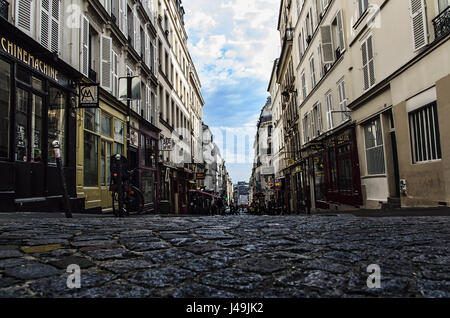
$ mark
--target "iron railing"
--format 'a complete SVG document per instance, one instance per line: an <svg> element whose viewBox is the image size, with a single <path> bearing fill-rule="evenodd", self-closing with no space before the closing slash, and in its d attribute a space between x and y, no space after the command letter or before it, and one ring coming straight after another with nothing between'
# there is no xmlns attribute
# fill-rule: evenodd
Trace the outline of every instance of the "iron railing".
<svg viewBox="0 0 450 318"><path fill-rule="evenodd" d="M450 6L448 6L441 14L434 19L433 18L433 22L435 33L435 39L436 41L441 39L448 35L450 32Z"/></svg>
<svg viewBox="0 0 450 318"><path fill-rule="evenodd" d="M8 18L9 7L9 3L8 2L4 0L0 0L0 17L2 17L7 20Z"/></svg>

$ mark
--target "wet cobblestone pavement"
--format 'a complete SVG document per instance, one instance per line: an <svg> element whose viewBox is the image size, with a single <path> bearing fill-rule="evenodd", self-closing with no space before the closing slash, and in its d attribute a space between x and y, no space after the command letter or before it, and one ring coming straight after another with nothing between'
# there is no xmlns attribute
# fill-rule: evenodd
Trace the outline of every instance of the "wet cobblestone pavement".
<svg viewBox="0 0 450 318"><path fill-rule="evenodd" d="M0 297L212 297L216 298L319 297L450 297L450 217L387 218L278 216L196 217L173 218L150 216L149 217L120 219L108 218L58 219L15 219L0 220ZM67 267L70 263L81 266L81 288L72 290L67 287ZM375 263L381 267L381 289L369 289L366 282L369 274L366 267Z"/></svg>

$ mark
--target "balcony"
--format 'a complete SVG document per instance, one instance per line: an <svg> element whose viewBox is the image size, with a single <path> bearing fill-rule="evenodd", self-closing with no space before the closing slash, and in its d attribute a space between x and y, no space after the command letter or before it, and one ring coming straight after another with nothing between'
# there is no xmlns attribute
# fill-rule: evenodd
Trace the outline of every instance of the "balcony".
<svg viewBox="0 0 450 318"><path fill-rule="evenodd" d="M435 31L435 41L437 41L447 36L450 32L450 6L448 6L442 13L433 20L434 29Z"/></svg>
<svg viewBox="0 0 450 318"><path fill-rule="evenodd" d="M4 0L0 0L0 17L2 17L7 20L8 20L9 3Z"/></svg>

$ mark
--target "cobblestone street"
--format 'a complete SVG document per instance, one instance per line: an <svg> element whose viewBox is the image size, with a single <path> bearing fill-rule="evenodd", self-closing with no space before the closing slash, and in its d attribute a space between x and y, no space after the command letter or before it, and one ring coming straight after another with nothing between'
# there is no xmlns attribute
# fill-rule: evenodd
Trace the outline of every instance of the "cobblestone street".
<svg viewBox="0 0 450 318"><path fill-rule="evenodd" d="M216 298L293 297L450 297L450 217L368 218L348 216L315 216L311 217L291 216L184 217L176 218L149 216L137 218L118 219L106 217L65 219L61 218L0 219L0 297L212 297ZM81 288L72 290L67 287L67 267L70 263L81 266ZM368 267L372 263L381 267L381 289L367 289Z"/></svg>

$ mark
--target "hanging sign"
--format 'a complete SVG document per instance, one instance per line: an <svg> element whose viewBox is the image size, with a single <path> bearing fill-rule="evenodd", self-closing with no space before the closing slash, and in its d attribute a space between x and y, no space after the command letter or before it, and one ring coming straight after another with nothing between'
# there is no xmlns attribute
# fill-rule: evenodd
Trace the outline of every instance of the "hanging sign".
<svg viewBox="0 0 450 318"><path fill-rule="evenodd" d="M81 83L83 84L79 84L79 108L98 108L99 106L99 96L98 92L99 88L99 84L98 83L94 84L89 84Z"/></svg>

